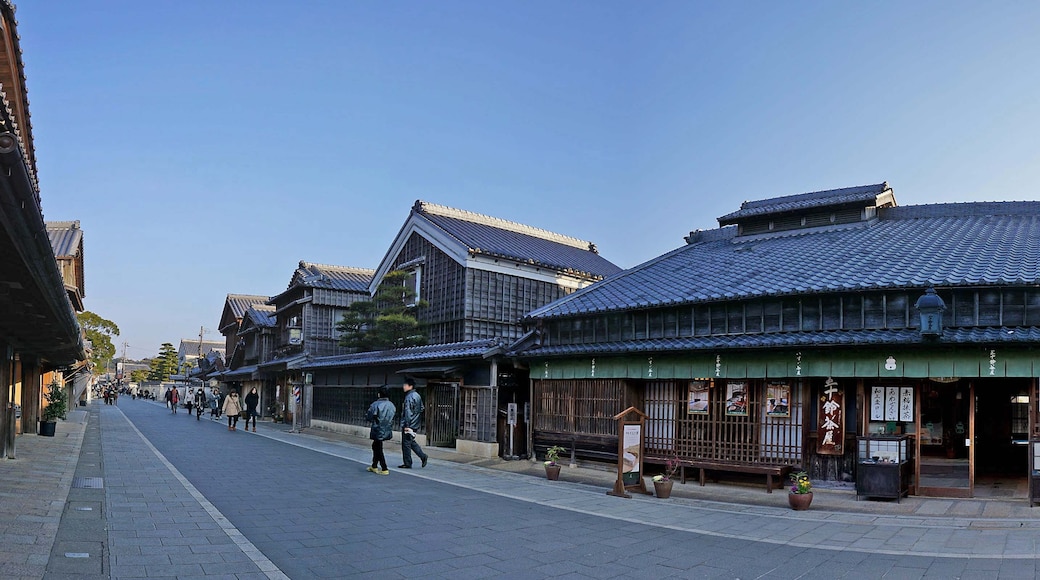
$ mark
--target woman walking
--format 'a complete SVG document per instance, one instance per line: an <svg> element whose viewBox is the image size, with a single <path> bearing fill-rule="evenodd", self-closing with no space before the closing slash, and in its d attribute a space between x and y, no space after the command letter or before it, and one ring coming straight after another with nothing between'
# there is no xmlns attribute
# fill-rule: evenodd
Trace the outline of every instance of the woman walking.
<svg viewBox="0 0 1040 580"><path fill-rule="evenodd" d="M237 430L237 422L242 409L237 391L231 391L225 399L222 408L222 412L227 415L228 423L228 430L233 431Z"/></svg>
<svg viewBox="0 0 1040 580"><path fill-rule="evenodd" d="M249 424L251 419L253 424L252 431L256 433L256 421L258 414L257 409L259 402L259 397L255 386L245 398L246 414L245 428L249 432Z"/></svg>

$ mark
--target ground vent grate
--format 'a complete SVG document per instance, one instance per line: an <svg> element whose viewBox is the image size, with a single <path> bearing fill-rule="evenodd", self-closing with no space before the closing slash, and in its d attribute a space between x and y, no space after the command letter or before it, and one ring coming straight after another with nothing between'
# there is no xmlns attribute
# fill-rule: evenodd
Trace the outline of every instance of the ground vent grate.
<svg viewBox="0 0 1040 580"><path fill-rule="evenodd" d="M72 488L103 489L103 478L99 477L74 477L72 481Z"/></svg>

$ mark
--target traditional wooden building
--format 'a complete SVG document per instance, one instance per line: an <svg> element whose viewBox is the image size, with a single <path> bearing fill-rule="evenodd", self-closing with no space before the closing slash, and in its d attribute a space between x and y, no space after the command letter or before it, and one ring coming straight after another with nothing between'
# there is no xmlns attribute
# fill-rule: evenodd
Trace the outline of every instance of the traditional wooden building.
<svg viewBox="0 0 1040 580"><path fill-rule="evenodd" d="M290 421L296 406L290 402L292 386L305 387L305 376L299 366L312 357L332 356L351 352L347 348L339 345L339 333L335 326L342 318L347 308L356 301L370 299L368 289L374 272L370 269L318 264L300 261L285 291L269 299L268 304L274 307L273 351L269 359L258 362L259 370L274 388L273 401L277 401L277 412ZM311 408L310 399L310 388L305 388L303 393L301 425L309 425Z"/></svg>
<svg viewBox="0 0 1040 580"><path fill-rule="evenodd" d="M534 445L576 445L579 456L617 460L616 413L632 405L646 413L646 455L659 461L676 455L693 468L765 473L783 467L808 469L814 478L854 480L864 495L913 493L969 497L1000 477L1023 480L1040 469L1040 424L1037 420L1040 331L1040 202L1019 202L898 206L890 186L882 184L744 202L737 211L718 218L719 229L692 232L682 247L530 313L525 322L536 331L512 347L512 353L530 366Z"/></svg>
<svg viewBox="0 0 1040 580"><path fill-rule="evenodd" d="M428 444L455 447L476 455L524 454L523 411L528 401L526 371L503 356L505 346L521 336L518 320L524 314L621 270L601 256L590 242L497 218L417 200L371 279L365 293L372 294L390 271L405 271L415 298L428 304L415 312L429 337L425 346L311 358L297 366L312 379L313 425L328 429L365 431L364 413L381 384L400 386L406 376L416 378L427 405ZM513 449L509 450L506 418L511 407L518 418ZM401 390L395 388L393 398L400 404Z"/></svg>
<svg viewBox="0 0 1040 580"><path fill-rule="evenodd" d="M218 380L225 383L225 390L234 389L244 396L255 388L260 397L259 410L262 416L270 416L274 410L271 405L277 398L275 378L268 373L259 372L259 364L271 360L275 342L275 330L277 326L274 307L266 304L253 304L245 311L236 333L237 341L227 360L227 370L218 374Z"/></svg>
<svg viewBox="0 0 1040 580"><path fill-rule="evenodd" d="M22 421L28 432L35 432L41 405L42 384L46 375L87 358L82 334L50 241L42 210L23 64L13 4L7 0L0 0L0 89L5 97L0 104L0 270L3 274L0 284L0 386L4 395L0 398L0 458L14 451L17 405L22 409Z"/></svg>

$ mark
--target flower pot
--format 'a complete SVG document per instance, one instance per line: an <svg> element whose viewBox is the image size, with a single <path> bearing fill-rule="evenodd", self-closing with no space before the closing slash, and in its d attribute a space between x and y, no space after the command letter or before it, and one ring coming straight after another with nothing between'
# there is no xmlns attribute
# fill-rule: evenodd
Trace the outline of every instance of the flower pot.
<svg viewBox="0 0 1040 580"><path fill-rule="evenodd" d="M813 499L813 492L801 494L793 493L789 493L788 497L789 499L789 503L792 509L800 511L808 509Z"/></svg>
<svg viewBox="0 0 1040 580"><path fill-rule="evenodd" d="M560 475L561 467L560 465L550 465L546 464L545 467L546 475L549 480L558 480Z"/></svg>
<svg viewBox="0 0 1040 580"><path fill-rule="evenodd" d="M40 435L45 436L54 437L56 429L56 421L40 421Z"/></svg>
<svg viewBox="0 0 1040 580"><path fill-rule="evenodd" d="M653 482L656 496L662 499L669 499L674 481L670 480L655 481Z"/></svg>

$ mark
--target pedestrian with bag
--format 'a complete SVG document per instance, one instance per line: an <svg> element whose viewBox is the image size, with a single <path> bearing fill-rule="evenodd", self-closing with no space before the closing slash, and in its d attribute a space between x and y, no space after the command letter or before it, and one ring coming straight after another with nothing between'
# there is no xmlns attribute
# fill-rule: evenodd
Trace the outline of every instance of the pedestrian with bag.
<svg viewBox="0 0 1040 580"><path fill-rule="evenodd" d="M228 431L237 431L237 424L242 408L237 391L232 390L225 398L222 409L222 412L227 416L228 424Z"/></svg>
<svg viewBox="0 0 1040 580"><path fill-rule="evenodd" d="M403 386L405 396L402 408L402 448L403 464L399 468L412 469L412 450L420 458L422 467L427 466L428 456L421 448L416 440L416 434L422 428L424 407L420 394L415 389L415 383L413 379L405 378Z"/></svg>
<svg viewBox="0 0 1040 580"><path fill-rule="evenodd" d="M389 388L384 385L378 388L378 398L369 407L366 414L366 419L371 425L370 435L373 453L372 462L367 471L382 475L389 475L389 470L386 461L383 448L383 441L392 439L393 427L393 419L396 413L396 406L388 400Z"/></svg>
<svg viewBox="0 0 1040 580"><path fill-rule="evenodd" d="M216 388L212 388L210 395L208 399L208 403L210 408L210 415L214 420L219 419L219 404L220 400L218 392Z"/></svg>
<svg viewBox="0 0 1040 580"><path fill-rule="evenodd" d="M200 387L195 394L194 402L196 414L197 421L201 421L201 416L203 412L203 409L206 405L206 397L204 389Z"/></svg>
<svg viewBox="0 0 1040 580"><path fill-rule="evenodd" d="M172 387L170 391L170 402L173 414L176 414L177 410L177 406L179 401L179 392L176 387Z"/></svg>

